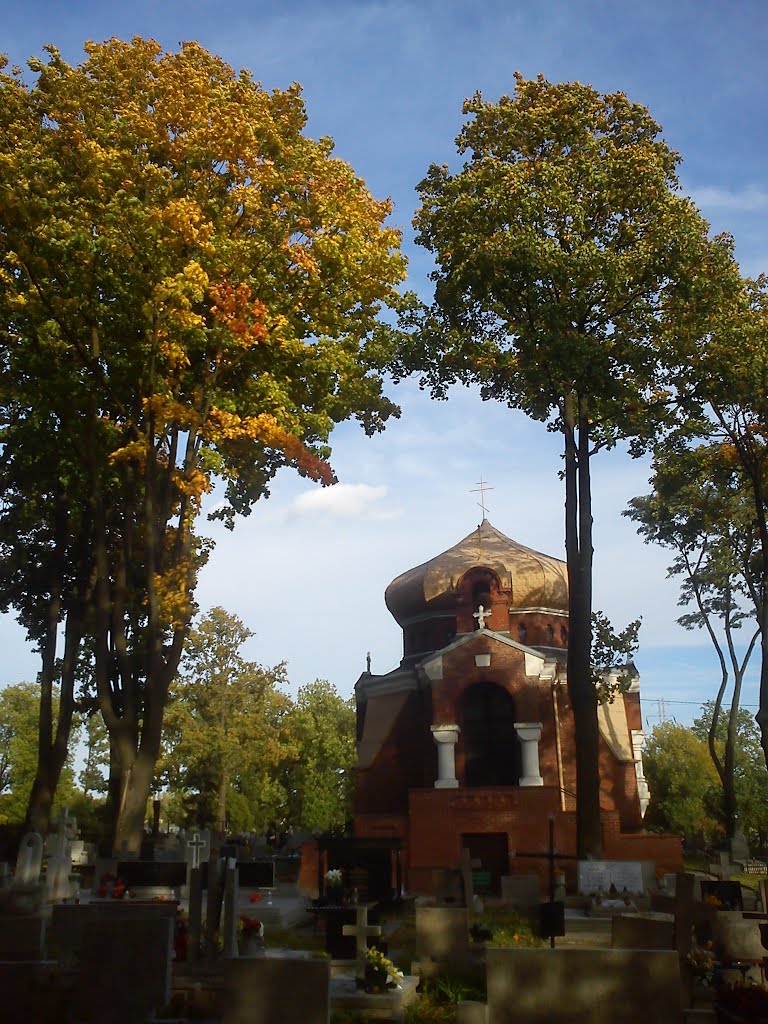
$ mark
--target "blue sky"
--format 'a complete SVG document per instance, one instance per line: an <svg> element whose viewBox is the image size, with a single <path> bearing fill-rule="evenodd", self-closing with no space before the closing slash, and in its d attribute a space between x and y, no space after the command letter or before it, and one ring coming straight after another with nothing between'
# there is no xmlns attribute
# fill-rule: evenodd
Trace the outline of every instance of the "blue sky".
<svg viewBox="0 0 768 1024"><path fill-rule="evenodd" d="M248 67L267 89L302 83L312 136L329 135L377 197L391 196L410 262L409 285L427 295L430 257L414 246L411 226L418 184L431 162L456 163L454 139L461 125L461 101L479 89L489 100L513 89L513 72L589 82L602 91L621 90L649 107L671 145L683 155L680 178L716 231L730 230L743 271L750 276L768 270L767 81L768 8L762 0L649 0L639 3L582 0L393 2L214 3L204 0L116 3L5 1L0 48L18 65L52 41L71 63L81 60L84 40L151 35L168 49L193 38L237 67ZM481 515L471 492L482 475L495 488L486 495L493 525L524 544L563 556L563 502L559 440L538 424L461 388L446 403L432 403L412 381L390 390L404 411L401 419L372 441L350 424L335 433L333 465L341 484L323 492L284 471L270 494L231 534L217 526L210 530L217 544L197 592L203 611L217 603L238 614L255 633L247 654L267 665L287 659L293 687L322 676L349 695L370 650L374 671L385 672L400 660L400 635L382 600L389 580L454 543L475 527ZM647 490L647 465L613 451L594 460L595 602L619 625L643 615L639 658L647 723L652 726L661 712L685 722L715 692L717 669L704 638L677 627L676 586L665 579L666 555L643 544L620 514L628 499ZM0 686L34 676L38 663L11 617L0 618ZM756 687L749 685L744 701L756 702Z"/></svg>

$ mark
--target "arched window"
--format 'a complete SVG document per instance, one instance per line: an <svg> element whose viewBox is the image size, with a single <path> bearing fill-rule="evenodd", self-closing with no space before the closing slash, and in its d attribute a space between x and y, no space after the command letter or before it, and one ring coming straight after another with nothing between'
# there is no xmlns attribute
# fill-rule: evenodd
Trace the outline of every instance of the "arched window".
<svg viewBox="0 0 768 1024"><path fill-rule="evenodd" d="M465 785L469 787L511 786L519 784L521 769L520 745L514 728L515 716L515 700L501 687L493 683L481 682L470 687L465 693L463 721L460 735L464 753L464 765Z"/></svg>
<svg viewBox="0 0 768 1024"><path fill-rule="evenodd" d="M560 626L560 640L563 645L567 645L568 641L568 634L567 630L565 626Z"/></svg>
<svg viewBox="0 0 768 1024"><path fill-rule="evenodd" d="M554 642L554 630L552 625L546 625L546 643L550 644Z"/></svg>
<svg viewBox="0 0 768 1024"><path fill-rule="evenodd" d="M523 624L518 625L518 637L520 642L524 644L527 643L528 634L527 631L527 627Z"/></svg>

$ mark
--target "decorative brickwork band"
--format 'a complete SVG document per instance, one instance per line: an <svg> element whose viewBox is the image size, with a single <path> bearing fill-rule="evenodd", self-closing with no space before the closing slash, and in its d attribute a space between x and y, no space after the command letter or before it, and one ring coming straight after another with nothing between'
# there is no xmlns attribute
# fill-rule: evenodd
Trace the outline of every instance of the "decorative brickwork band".
<svg viewBox="0 0 768 1024"><path fill-rule="evenodd" d="M448 724L444 725L434 725L430 727L437 746L438 760L438 777L434 784L434 788L458 788L458 781L455 774L455 747L460 729L457 724Z"/></svg>
<svg viewBox="0 0 768 1024"><path fill-rule="evenodd" d="M541 737L542 723L515 723L514 727L521 745L522 761L522 774L519 785L522 787L543 786L543 780L540 774L539 761L539 742Z"/></svg>

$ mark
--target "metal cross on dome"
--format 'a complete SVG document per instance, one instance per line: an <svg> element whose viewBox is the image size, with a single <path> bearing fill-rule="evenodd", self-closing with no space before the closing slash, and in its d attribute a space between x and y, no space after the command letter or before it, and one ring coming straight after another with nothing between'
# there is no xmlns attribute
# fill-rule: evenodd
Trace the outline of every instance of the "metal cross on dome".
<svg viewBox="0 0 768 1024"><path fill-rule="evenodd" d="M483 513L483 518L486 518L486 514L488 510L484 503L484 499L485 491L495 489L495 488L489 486L487 482L483 480L482 475L478 485L478 486L470 491L470 493L480 493L481 497L479 502L477 502Z"/></svg>

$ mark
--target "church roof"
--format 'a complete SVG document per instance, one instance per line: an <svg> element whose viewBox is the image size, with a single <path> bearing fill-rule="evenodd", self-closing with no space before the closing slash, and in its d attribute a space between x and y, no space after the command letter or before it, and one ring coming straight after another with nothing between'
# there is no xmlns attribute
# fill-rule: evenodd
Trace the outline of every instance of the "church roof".
<svg viewBox="0 0 768 1024"><path fill-rule="evenodd" d="M386 606L400 624L413 617L448 603L462 578L470 569L481 567L491 569L499 577L502 589L510 593L510 607L527 608L533 607L561 610L568 610L568 589L567 564L561 560L526 547L509 538L493 527L486 518L475 530L452 547L424 563L403 573L390 583L385 593Z"/></svg>

